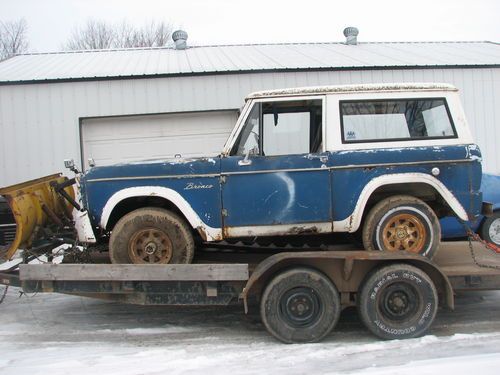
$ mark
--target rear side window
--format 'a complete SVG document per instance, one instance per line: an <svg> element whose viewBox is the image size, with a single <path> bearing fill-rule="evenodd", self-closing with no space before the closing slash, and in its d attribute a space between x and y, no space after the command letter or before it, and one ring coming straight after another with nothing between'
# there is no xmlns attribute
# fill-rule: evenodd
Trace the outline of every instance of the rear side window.
<svg viewBox="0 0 500 375"><path fill-rule="evenodd" d="M340 108L343 142L347 143L426 139L455 138L456 132L444 97L428 99L353 101L340 101Z"/></svg>

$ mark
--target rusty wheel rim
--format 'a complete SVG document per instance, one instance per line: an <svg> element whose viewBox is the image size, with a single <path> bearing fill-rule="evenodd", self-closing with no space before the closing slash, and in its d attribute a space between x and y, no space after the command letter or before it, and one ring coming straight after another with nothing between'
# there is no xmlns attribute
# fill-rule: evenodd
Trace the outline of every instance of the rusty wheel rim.
<svg viewBox="0 0 500 375"><path fill-rule="evenodd" d="M417 217L410 214L402 213L390 218L383 228L382 237L384 249L390 251L407 251L413 253L421 253L427 238L427 231L423 222Z"/></svg>
<svg viewBox="0 0 500 375"><path fill-rule="evenodd" d="M164 232L155 228L146 228L135 233L132 237L129 243L129 255L133 263L160 264L169 263L172 257L172 244L168 235Z"/></svg>

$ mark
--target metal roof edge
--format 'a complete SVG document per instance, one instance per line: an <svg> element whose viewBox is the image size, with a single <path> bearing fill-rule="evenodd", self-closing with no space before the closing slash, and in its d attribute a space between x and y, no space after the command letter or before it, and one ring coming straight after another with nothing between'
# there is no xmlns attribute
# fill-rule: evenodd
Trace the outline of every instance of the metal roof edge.
<svg viewBox="0 0 500 375"><path fill-rule="evenodd" d="M33 52L17 54L11 57L24 56L51 55L66 54L102 53L111 52L155 51L168 50L177 51L173 46L164 46L162 47L144 47L122 48L97 49L77 50L70 50L39 52ZM323 45L327 44L340 45L345 45L345 42L341 41L336 42L328 41L322 42L286 42L264 43L246 43L224 44L192 45L188 46L187 49L229 47L262 46L299 45ZM370 44L462 44L483 43L500 44L497 42L480 40L462 41L457 41L359 41L357 45Z"/></svg>
<svg viewBox="0 0 500 375"><path fill-rule="evenodd" d="M156 78L165 78L184 77L244 74L277 73L309 72L332 71L355 71L378 70L385 70L389 69L396 70L427 69L477 69L500 68L500 64L475 64L473 65L405 65L383 66L342 67L328 67L306 68L289 68L267 69L245 70L217 71L192 72L182 73L170 73L160 74L138 75L110 76L50 79L5 81L0 81L0 86L57 83L80 82L87 82L119 80L149 79Z"/></svg>

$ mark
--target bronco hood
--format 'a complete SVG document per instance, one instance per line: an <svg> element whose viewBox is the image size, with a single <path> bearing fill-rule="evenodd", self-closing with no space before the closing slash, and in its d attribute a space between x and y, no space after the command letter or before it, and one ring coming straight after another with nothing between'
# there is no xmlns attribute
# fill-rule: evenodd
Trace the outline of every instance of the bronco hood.
<svg viewBox="0 0 500 375"><path fill-rule="evenodd" d="M117 164L109 166L95 167L86 172L83 181L88 182L103 180L113 180L117 179L159 177L164 178L172 176L173 177L183 175L199 175L220 173L220 156L211 158L174 158L157 160L145 160L134 162Z"/></svg>

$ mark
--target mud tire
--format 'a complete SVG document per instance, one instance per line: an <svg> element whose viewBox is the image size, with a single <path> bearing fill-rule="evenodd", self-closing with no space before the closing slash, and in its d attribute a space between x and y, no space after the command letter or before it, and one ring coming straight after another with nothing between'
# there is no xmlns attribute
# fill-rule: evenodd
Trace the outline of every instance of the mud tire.
<svg viewBox="0 0 500 375"><path fill-rule="evenodd" d="M269 333L279 340L285 343L306 343L319 341L329 334L337 323L341 310L339 294L335 286L330 279L320 272L306 268L294 268L281 273L268 283L262 295L260 312L262 320Z"/></svg>
<svg viewBox="0 0 500 375"><path fill-rule="evenodd" d="M171 212L160 208L141 208L128 213L119 220L112 231L109 244L109 253L112 264L140 264L144 263L163 264L191 264L194 254L194 241L190 229L183 219ZM142 240L137 238L141 236L151 238L144 241L150 241L155 250L153 261L137 249Z"/></svg>
<svg viewBox="0 0 500 375"><path fill-rule="evenodd" d="M414 197L408 196L400 195L390 197L381 201L372 208L369 212L364 223L362 237L364 248L370 251L376 250L387 251L393 251L404 250L424 256L430 259L434 256L438 248L441 238L441 233L439 221L433 210L423 201ZM414 233L415 238L411 238L406 244L402 244L400 248L388 239L386 230L389 228L390 224L396 222L398 218L402 218L403 222L412 226L410 230Z"/></svg>
<svg viewBox="0 0 500 375"><path fill-rule="evenodd" d="M423 335L433 323L438 307L438 295L433 282L425 272L413 266L406 264L394 264L371 272L361 285L358 302L358 312L363 323L373 334L382 339L402 339L418 337Z"/></svg>

